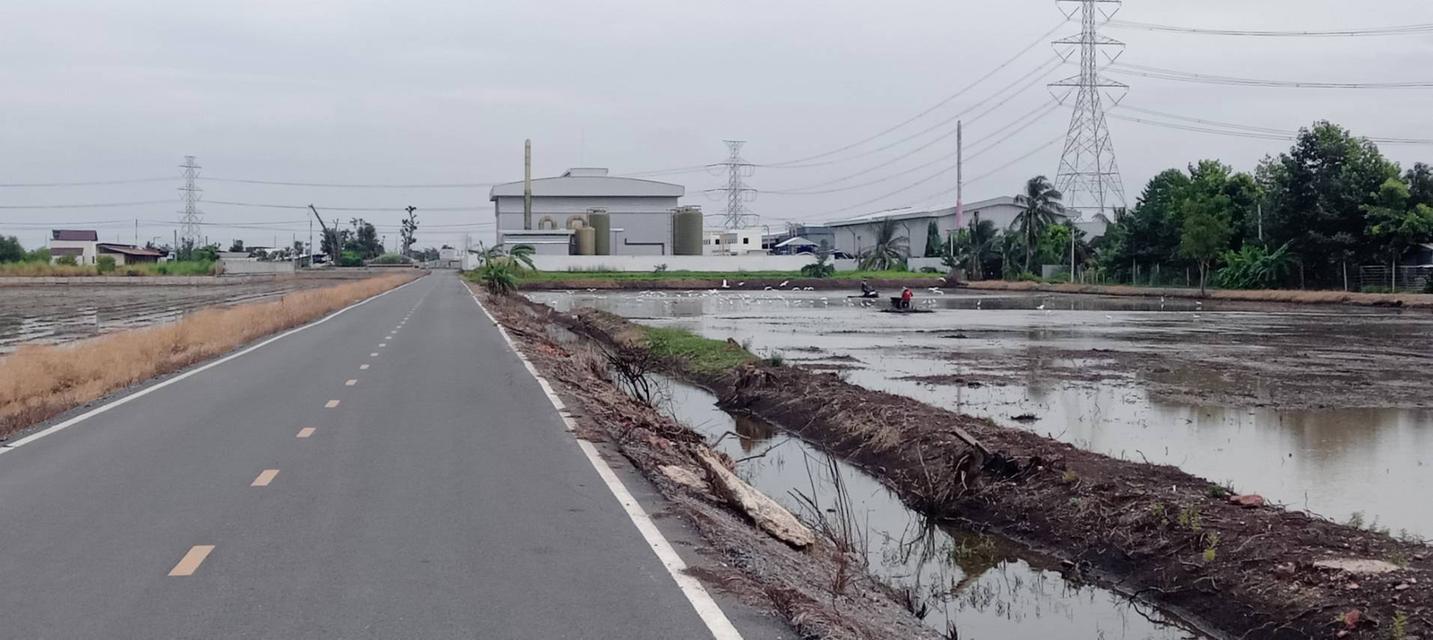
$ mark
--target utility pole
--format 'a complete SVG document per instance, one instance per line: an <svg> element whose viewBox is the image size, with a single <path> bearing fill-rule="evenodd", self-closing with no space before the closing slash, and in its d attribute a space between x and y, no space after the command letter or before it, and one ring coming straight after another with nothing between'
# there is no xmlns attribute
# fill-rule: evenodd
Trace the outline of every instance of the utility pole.
<svg viewBox="0 0 1433 640"><path fill-rule="evenodd" d="M740 229L755 225L754 219L758 217L746 208L746 203L755 199L757 191L745 184L744 179L754 174L755 165L747 162L741 157L741 150L746 141L732 140L725 140L729 153L727 161L709 166L710 170L727 175L727 187L708 190L708 193L725 192L727 200L727 207L722 226L728 229Z"/></svg>
<svg viewBox="0 0 1433 640"><path fill-rule="evenodd" d="M957 198L956 207L956 229L963 228L964 224L963 217L963 121L957 121L957 141L956 194Z"/></svg>
<svg viewBox="0 0 1433 640"><path fill-rule="evenodd" d="M1080 67L1079 74L1050 84L1051 90L1062 89L1064 93L1058 96L1062 104L1073 92L1076 96L1055 185L1064 195L1066 208L1079 216L1081 212L1104 213L1125 205L1124 190L1104 111L1102 92L1116 105L1128 90L1128 85L1104 77L1100 72L1099 56L1103 54L1112 63L1123 50L1124 44L1099 33L1099 26L1114 16L1122 4L1122 0L1056 0L1068 19L1080 12L1082 27L1080 34L1053 41L1062 59L1067 60L1078 52ZM1065 6L1078 1L1079 9L1066 12ZM1103 53L1112 48L1114 53Z"/></svg>
<svg viewBox="0 0 1433 640"><path fill-rule="evenodd" d="M308 243L308 265L311 269L313 266L313 257L314 253L313 244L313 220L309 220L308 225L309 236Z"/></svg>
<svg viewBox="0 0 1433 640"><path fill-rule="evenodd" d="M526 139L525 144L524 173L523 229L526 230L532 230L532 181L531 164L532 158L531 139Z"/></svg>
<svg viewBox="0 0 1433 640"><path fill-rule="evenodd" d="M195 155L184 156L184 162L180 166L185 184L179 189L184 206L180 221L184 239L190 243L191 247L199 246L203 213L198 209L198 204L202 191L196 184L201 167L197 164Z"/></svg>
<svg viewBox="0 0 1433 640"><path fill-rule="evenodd" d="M134 246L137 247L139 246L138 242L139 236L139 223L138 219L135 219L134 234Z"/></svg>
<svg viewBox="0 0 1433 640"><path fill-rule="evenodd" d="M1264 242L1263 224L1262 207L1262 202L1257 203L1258 235L1258 239L1262 246Z"/></svg>

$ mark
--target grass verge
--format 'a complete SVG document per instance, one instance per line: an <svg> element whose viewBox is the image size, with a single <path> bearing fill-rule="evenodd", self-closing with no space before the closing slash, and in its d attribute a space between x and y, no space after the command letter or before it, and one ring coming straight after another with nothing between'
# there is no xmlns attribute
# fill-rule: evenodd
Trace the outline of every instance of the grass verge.
<svg viewBox="0 0 1433 640"><path fill-rule="evenodd" d="M572 271L524 271L519 276L519 283L537 283L571 281L649 282L690 280L701 281L729 280L733 284L739 281L808 280L800 272L784 271L746 271L724 272L669 271L657 272ZM847 280L934 280L942 275L904 271L857 271L852 272L837 272L832 279Z"/></svg>
<svg viewBox="0 0 1433 640"><path fill-rule="evenodd" d="M24 262L0 263L0 277L90 277L103 275L110 276L203 276L216 275L219 271L218 263L209 261L185 261L117 266L111 271L101 272L96 265L77 266L73 265L51 264L47 262Z"/></svg>
<svg viewBox="0 0 1433 640"><path fill-rule="evenodd" d="M170 373L230 351L255 339L310 322L334 311L412 280L407 275L389 275L317 289L294 292L275 301L201 310L171 324L124 331L64 345L24 347L0 360L0 437L147 379Z"/></svg>
<svg viewBox="0 0 1433 640"><path fill-rule="evenodd" d="M741 346L729 342L705 338L683 329L648 327L644 326L640 328L645 334L651 352L661 358L681 361L691 370L706 374L720 374L758 359Z"/></svg>

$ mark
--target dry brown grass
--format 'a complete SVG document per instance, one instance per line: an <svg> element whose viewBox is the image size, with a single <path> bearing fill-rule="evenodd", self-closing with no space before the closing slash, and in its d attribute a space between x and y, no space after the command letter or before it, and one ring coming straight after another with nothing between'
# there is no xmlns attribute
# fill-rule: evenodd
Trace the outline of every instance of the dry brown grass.
<svg viewBox="0 0 1433 640"><path fill-rule="evenodd" d="M1269 290L1213 290L1201 297L1197 289L1138 287L1119 285L1044 284L1033 282L992 281L972 281L968 286L973 289L1012 291L1034 291L1126 296L1160 296L1172 298L1197 298L1219 300L1300 304L1346 304L1366 306L1399 306L1419 308L1433 308L1433 295L1413 293L1385 294L1333 291Z"/></svg>
<svg viewBox="0 0 1433 640"><path fill-rule="evenodd" d="M388 275L334 286L291 293L275 301L201 310L174 323L116 333L64 345L26 347L0 360L0 437L131 385L221 355L258 338L307 323L346 306L413 280L411 275Z"/></svg>

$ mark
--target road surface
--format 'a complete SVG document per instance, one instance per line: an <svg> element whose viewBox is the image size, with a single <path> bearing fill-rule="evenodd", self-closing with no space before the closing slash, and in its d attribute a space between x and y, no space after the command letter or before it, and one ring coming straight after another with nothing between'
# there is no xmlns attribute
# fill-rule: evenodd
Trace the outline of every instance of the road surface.
<svg viewBox="0 0 1433 640"><path fill-rule="evenodd" d="M437 273L328 319L42 437L0 450L0 625L2 638L589 638L638 639L713 638L709 614L702 617L569 433L552 404L455 276ZM746 638L790 636L771 620L715 594L718 613ZM689 562L700 562L687 532L667 518L660 527ZM653 513L662 505L628 468L617 473Z"/></svg>

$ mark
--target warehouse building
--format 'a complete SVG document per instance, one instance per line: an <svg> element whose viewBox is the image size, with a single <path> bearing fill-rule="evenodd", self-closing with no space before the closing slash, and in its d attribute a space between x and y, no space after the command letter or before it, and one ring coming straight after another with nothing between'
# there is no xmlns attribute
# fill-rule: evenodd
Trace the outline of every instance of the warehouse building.
<svg viewBox="0 0 1433 640"><path fill-rule="evenodd" d="M489 199L494 203L498 243L509 245L523 244L531 246L538 255L565 255L582 253L583 248L605 255L672 255L674 251L674 211L685 192L684 186L648 180L611 176L606 168L573 168L556 177L536 178L531 181L531 219L524 220L524 181L519 181L493 186ZM606 227L600 235L596 228L597 224Z"/></svg>
<svg viewBox="0 0 1433 640"><path fill-rule="evenodd" d="M965 227L975 218L992 222L998 231L1009 230L1023 209L1015 197L1003 196L965 205L959 217L956 207L928 210L912 210L906 209L883 211L831 222L823 226L831 232L836 251L858 256L874 246L879 230L884 221L893 220L898 226L897 236L908 238L909 256L925 256L928 226L931 221L935 221L941 237L945 238L954 230ZM1102 236L1109 222L1099 215L1095 220L1088 222L1077 222L1076 226L1087 232L1087 240ZM1064 216L1056 216L1058 222L1064 222Z"/></svg>

